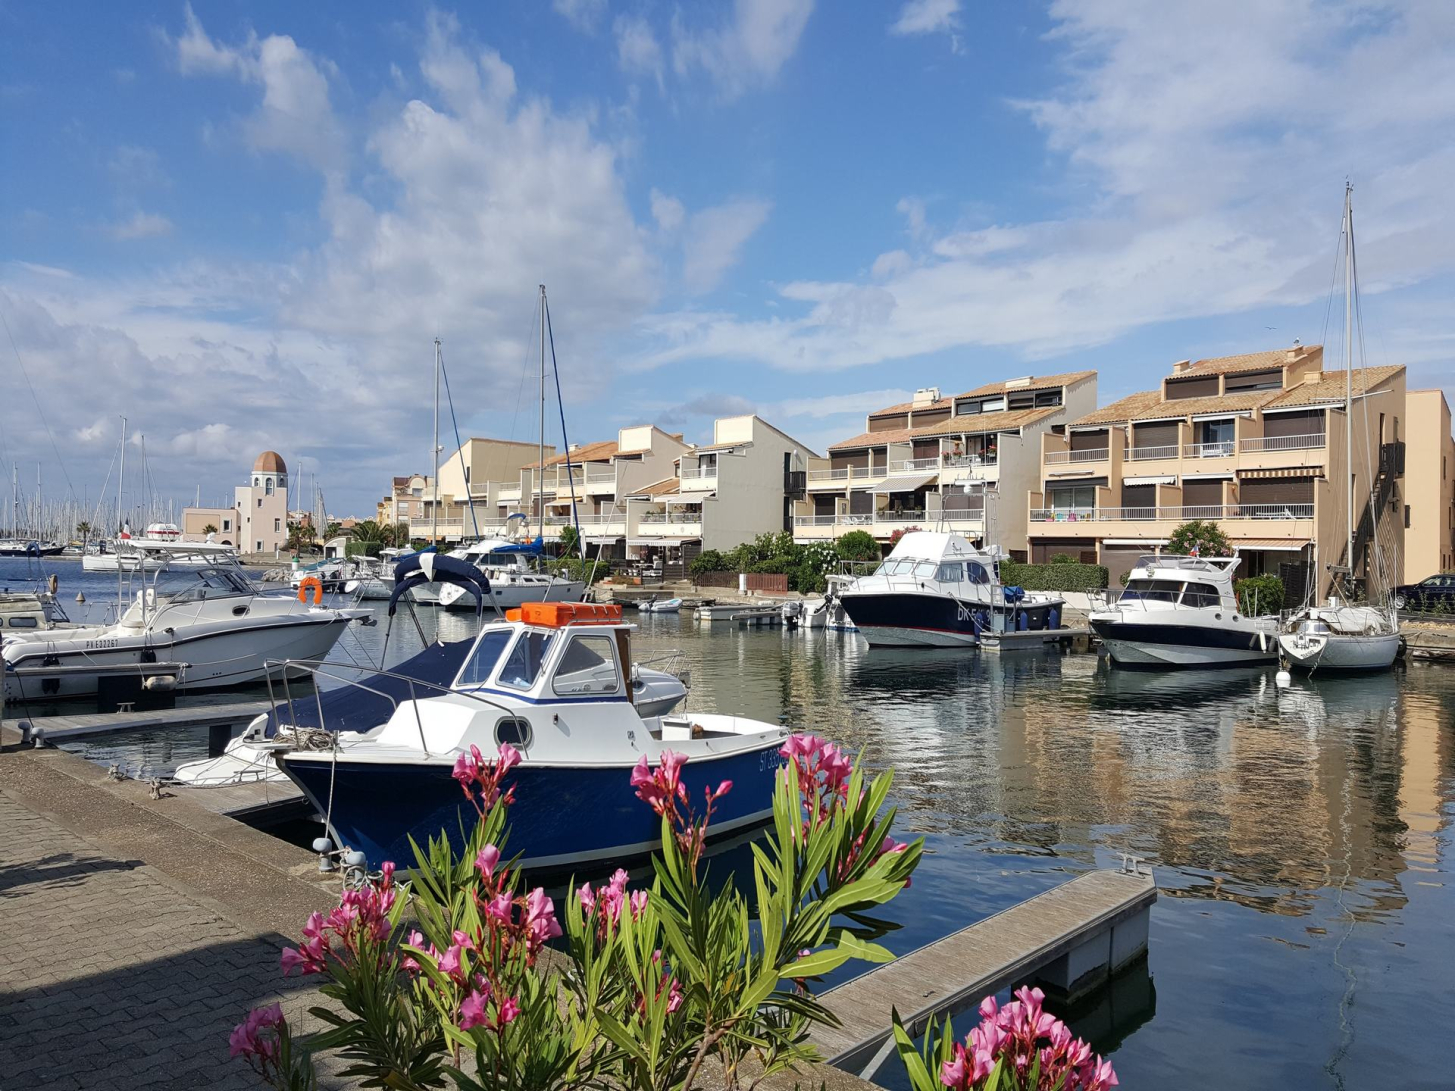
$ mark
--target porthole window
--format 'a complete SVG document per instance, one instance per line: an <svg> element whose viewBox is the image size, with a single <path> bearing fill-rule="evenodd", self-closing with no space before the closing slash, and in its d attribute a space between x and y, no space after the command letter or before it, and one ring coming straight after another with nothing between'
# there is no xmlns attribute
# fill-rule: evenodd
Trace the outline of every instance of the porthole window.
<svg viewBox="0 0 1455 1091"><path fill-rule="evenodd" d="M506 717L498 721L494 733L496 745L508 744L518 749L528 749L533 740L532 730L528 719L516 717Z"/></svg>

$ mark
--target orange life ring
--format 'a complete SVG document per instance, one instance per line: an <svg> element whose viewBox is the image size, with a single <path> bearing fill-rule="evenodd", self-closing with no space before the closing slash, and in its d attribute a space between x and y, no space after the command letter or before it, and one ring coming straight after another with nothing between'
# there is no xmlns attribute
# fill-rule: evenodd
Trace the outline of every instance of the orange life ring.
<svg viewBox="0 0 1455 1091"><path fill-rule="evenodd" d="M318 577L308 576L300 582L298 590L298 598L300 602L307 603L307 592L311 586L313 592L313 605L317 606L321 603L323 596L323 583Z"/></svg>

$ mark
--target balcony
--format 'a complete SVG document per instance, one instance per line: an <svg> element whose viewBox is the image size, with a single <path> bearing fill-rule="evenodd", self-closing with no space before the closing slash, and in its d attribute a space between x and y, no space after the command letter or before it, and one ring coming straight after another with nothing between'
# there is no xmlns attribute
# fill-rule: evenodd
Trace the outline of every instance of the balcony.
<svg viewBox="0 0 1455 1091"><path fill-rule="evenodd" d="M1191 520L1272 520L1311 520L1314 516L1314 504L1279 504L1278 503L1158 507L1031 509L1030 521L1034 523L1051 523L1164 522L1179 523Z"/></svg>
<svg viewBox="0 0 1455 1091"><path fill-rule="evenodd" d="M1142 461L1178 458L1180 449L1178 444L1160 446L1133 447L1128 452L1128 461Z"/></svg>
<svg viewBox="0 0 1455 1091"><path fill-rule="evenodd" d="M641 537L698 537L702 534L703 516L700 509L679 508L666 511L646 511L640 516L637 532Z"/></svg>
<svg viewBox="0 0 1455 1091"><path fill-rule="evenodd" d="M1326 445L1326 437L1323 433L1298 435L1263 437L1241 440L1238 444L1239 451L1247 453L1257 453L1273 451L1323 449Z"/></svg>
<svg viewBox="0 0 1455 1091"><path fill-rule="evenodd" d="M718 469L714 464L704 467L684 467L679 471L680 489L685 492L698 492L711 490L717 488Z"/></svg>
<svg viewBox="0 0 1455 1091"><path fill-rule="evenodd" d="M1183 457L1188 458L1212 458L1231 457L1237 449L1236 441L1229 440L1209 443L1183 444Z"/></svg>
<svg viewBox="0 0 1455 1091"><path fill-rule="evenodd" d="M967 509L937 513L921 511L882 511L867 513L799 516L794 519L794 535L797 540L831 540L853 530L864 530L881 539L887 539L896 532L915 528L977 533L983 529L983 511Z"/></svg>
<svg viewBox="0 0 1455 1091"><path fill-rule="evenodd" d="M522 490L519 484L500 487L495 495L498 502L507 503L517 503L521 500Z"/></svg>
<svg viewBox="0 0 1455 1091"><path fill-rule="evenodd" d="M889 475L900 475L929 472L938 470L940 465L940 459L936 457L920 459L900 460L889 463Z"/></svg>
<svg viewBox="0 0 1455 1091"><path fill-rule="evenodd" d="M1109 448L1088 449L1047 452L1044 456L1044 463L1048 465L1070 463L1085 463L1105 461L1111 457Z"/></svg>
<svg viewBox="0 0 1455 1091"><path fill-rule="evenodd" d="M887 475L884 468L850 467L843 467L835 469L809 471L807 477L808 490L842 490L847 486L881 480Z"/></svg>
<svg viewBox="0 0 1455 1091"><path fill-rule="evenodd" d="M950 454L942 456L942 466L947 469L990 467L997 465L998 457L996 452L992 451L985 454Z"/></svg>

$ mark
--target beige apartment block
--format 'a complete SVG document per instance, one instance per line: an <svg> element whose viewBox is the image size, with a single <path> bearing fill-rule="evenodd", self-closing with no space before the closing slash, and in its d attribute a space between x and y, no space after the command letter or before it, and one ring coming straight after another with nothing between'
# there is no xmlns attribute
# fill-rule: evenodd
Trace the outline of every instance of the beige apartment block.
<svg viewBox="0 0 1455 1091"><path fill-rule="evenodd" d="M265 451L255 459L248 484L234 488L235 504L233 509L190 507L183 511L183 541L204 541L207 536L206 526L216 526L215 541L237 547L240 552L250 554L274 553L283 549L288 539L288 475L285 462L277 452Z"/></svg>
<svg viewBox="0 0 1455 1091"><path fill-rule="evenodd" d="M1451 409L1441 390L1409 391L1406 397L1407 433L1407 467L1405 507L1404 583L1415 583L1434 573L1455 571L1455 442L1452 438Z"/></svg>
<svg viewBox="0 0 1455 1091"><path fill-rule="evenodd" d="M1031 560L1040 562L1062 553L1108 566L1114 583L1140 555L1162 547L1175 527L1193 518L1218 522L1244 560L1238 575L1281 574L1295 597L1311 579L1321 595L1330 589L1329 565L1348 565L1348 466L1354 465L1355 537L1353 568L1362 579L1372 574L1376 531L1383 556L1394 558L1403 552L1407 424L1404 367L1361 368L1353 373L1352 459L1346 437L1346 373L1324 370L1322 346L1295 346L1290 349L1176 363L1157 389L1137 393L1073 419L1064 429L1041 436L1039 484L1027 498Z"/></svg>
<svg viewBox="0 0 1455 1091"><path fill-rule="evenodd" d="M958 532L982 545L996 545L1022 560L1028 552L1026 495L1039 487L1042 436L1096 406L1096 371L1081 371L1045 376L1028 376L986 384L958 395L942 396L937 388L920 389L911 401L869 413L864 432L829 446L827 466L809 472L807 486L811 510L796 520L794 536L800 542L834 539L851 530L865 530L885 544L895 532L915 528Z"/></svg>
<svg viewBox="0 0 1455 1091"><path fill-rule="evenodd" d="M670 475L643 485L629 496L628 555L664 557L665 564L687 563L704 549L727 551L764 533L793 531L796 519L807 511L806 484L811 471L826 467L828 462L803 443L753 414L714 420L712 443L682 450Z"/></svg>

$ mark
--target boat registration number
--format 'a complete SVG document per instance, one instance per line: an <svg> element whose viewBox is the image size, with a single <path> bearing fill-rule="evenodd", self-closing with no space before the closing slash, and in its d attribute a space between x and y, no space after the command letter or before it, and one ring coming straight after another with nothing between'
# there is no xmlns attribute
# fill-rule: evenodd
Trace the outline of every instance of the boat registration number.
<svg viewBox="0 0 1455 1091"><path fill-rule="evenodd" d="M86 650L116 648L120 642L116 639L102 639L86 640L85 645Z"/></svg>
<svg viewBox="0 0 1455 1091"><path fill-rule="evenodd" d="M760 770L776 769L787 764L786 760L778 749L763 751L759 752Z"/></svg>

